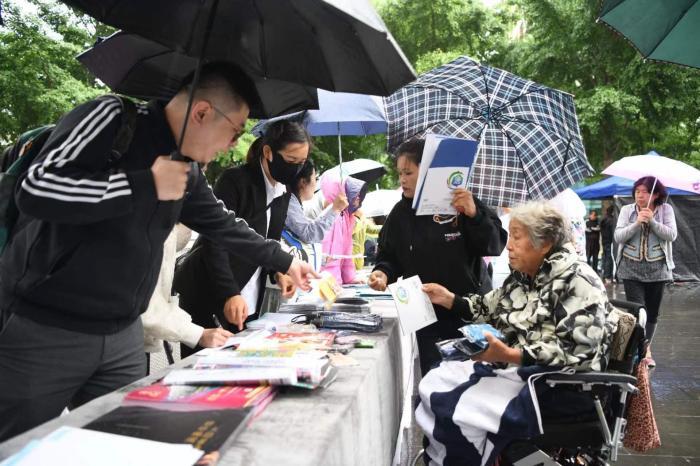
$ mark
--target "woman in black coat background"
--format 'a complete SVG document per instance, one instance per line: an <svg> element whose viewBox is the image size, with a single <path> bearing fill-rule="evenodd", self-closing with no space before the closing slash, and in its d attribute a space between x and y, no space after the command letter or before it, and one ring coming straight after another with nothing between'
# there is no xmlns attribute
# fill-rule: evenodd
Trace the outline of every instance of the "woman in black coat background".
<svg viewBox="0 0 700 466"><path fill-rule="evenodd" d="M417 216L412 206L425 141L418 140L403 143L397 151L397 169L403 194L402 199L393 208L380 232L376 265L369 279L369 285L376 290L385 290L388 283L393 283L400 277L408 278L417 274L423 283L437 283L449 289L459 289L461 293L481 293L491 290L482 281L483 256L499 256L507 241L507 232L503 229L496 213L464 189L455 190L453 204L460 213L455 216ZM442 360L434 344L438 341L462 336L458 329L464 324L455 313L440 306L434 305L438 321L416 332L421 370L424 375Z"/></svg>
<svg viewBox="0 0 700 466"><path fill-rule="evenodd" d="M312 140L304 128L296 122L280 121L270 125L264 135L256 140L251 147L244 165L225 170L217 180L213 189L215 195L259 234L271 240L279 240L284 227L290 195L286 190L286 185L291 184L308 157ZM255 319L263 297L267 272L253 264L231 255L204 237L199 237L193 246L192 250L178 261L173 289L180 294L180 306L192 315L193 322L206 327L212 326L213 314L228 329L235 332L244 329L244 322ZM277 273L269 277L278 283L285 297L291 296L295 290L292 280L284 274ZM196 351L183 347L184 356Z"/></svg>

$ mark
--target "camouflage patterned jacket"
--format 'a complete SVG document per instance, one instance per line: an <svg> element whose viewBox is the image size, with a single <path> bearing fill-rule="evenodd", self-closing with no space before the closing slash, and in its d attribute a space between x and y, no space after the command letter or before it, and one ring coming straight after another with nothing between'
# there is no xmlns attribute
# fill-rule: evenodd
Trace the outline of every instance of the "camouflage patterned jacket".
<svg viewBox="0 0 700 466"><path fill-rule="evenodd" d="M572 366L577 370L601 370L605 368L609 346L617 324L616 317L600 278L586 263L580 261L573 245L568 243L547 256L533 281L519 272L512 272L502 286L483 296L473 294L463 298L456 298L453 310L460 312L461 317L469 321L488 322L503 332L509 345L523 351L522 365Z"/></svg>

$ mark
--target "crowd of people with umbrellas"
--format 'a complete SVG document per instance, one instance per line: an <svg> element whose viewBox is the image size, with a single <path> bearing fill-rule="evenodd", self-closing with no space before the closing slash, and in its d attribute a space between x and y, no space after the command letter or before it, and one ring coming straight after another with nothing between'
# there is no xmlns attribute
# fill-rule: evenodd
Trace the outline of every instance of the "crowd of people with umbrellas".
<svg viewBox="0 0 700 466"><path fill-rule="evenodd" d="M567 365L578 370L602 370L616 325L602 280L575 252L568 215L545 203L595 172L587 160L572 95L461 56L418 77L368 2L343 1L172 2L164 12L162 2L66 0L71 5L120 30L77 58L113 91L148 102L135 104L107 95L78 106L60 120L18 183L16 200L20 215L2 258L2 330L0 340L0 439L6 439L146 375L144 332L147 352L162 339L182 342L183 355L221 344L259 314L267 277L289 298L325 270L341 284L360 283L367 237L379 236L367 284L380 292L401 277L420 276L439 320L416 333L422 376L417 419L429 440L428 455L436 464L457 456L470 464L494 462L500 447L484 453L484 445L499 435L468 415L478 400L459 404L451 394L500 381L494 389L507 401L527 385L523 375ZM663 157L629 158L613 163L604 173L630 178L634 202L620 210L613 237L619 245L618 273L629 299L647 304L647 338L653 340L664 286L673 271L674 211L666 201L666 186L700 194L700 172L690 167L661 167ZM417 216L412 207L425 136L431 133L476 140L479 148L466 188L453 191L457 215ZM473 361L442 363L435 342L456 337L465 320L490 322L505 335L505 342L488 336L490 348ZM343 161L341 137L385 134L398 171L400 189L371 190L387 168L372 160ZM260 118L245 164L225 170L210 188L201 170L219 153L236 145L249 118ZM320 175L309 157L314 135L338 137L338 166ZM508 278L494 290L483 258L498 256L505 250L509 256ZM176 260L190 230L200 233L193 246ZM487 413L495 419L505 418L494 397ZM512 208L507 226L498 215L498 208ZM501 439L533 435L527 430L503 435ZM127 137L126 148L114 142Z"/></svg>

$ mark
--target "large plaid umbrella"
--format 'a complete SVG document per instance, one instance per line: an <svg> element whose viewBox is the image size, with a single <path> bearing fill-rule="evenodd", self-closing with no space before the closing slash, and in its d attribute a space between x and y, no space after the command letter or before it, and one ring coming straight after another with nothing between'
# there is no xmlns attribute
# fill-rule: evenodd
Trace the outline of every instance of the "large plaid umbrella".
<svg viewBox="0 0 700 466"><path fill-rule="evenodd" d="M424 138L427 132L479 140L479 148L468 186L480 199L492 206L513 206L530 199L549 199L594 172L587 160L578 124L572 95L530 81L502 70L482 65L467 57L460 57L454 61L423 74L416 81L401 88L385 100L388 123L388 148L393 152L401 142L415 138Z"/></svg>

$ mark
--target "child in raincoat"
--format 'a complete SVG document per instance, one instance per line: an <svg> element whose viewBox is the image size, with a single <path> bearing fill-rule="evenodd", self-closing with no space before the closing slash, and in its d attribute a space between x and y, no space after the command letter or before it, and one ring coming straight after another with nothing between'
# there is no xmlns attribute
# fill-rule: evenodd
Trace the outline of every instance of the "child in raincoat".
<svg viewBox="0 0 700 466"><path fill-rule="evenodd" d="M326 235L322 243L322 248L324 256L324 264L321 270L330 272L339 284L354 283L356 270L353 260L353 234L356 218L353 214L359 209L366 193L367 187L365 182L351 177L344 178L342 182L337 178L331 177L324 177L321 183L321 190L326 200L331 203L343 189L347 197L349 205L335 220L331 229Z"/></svg>

